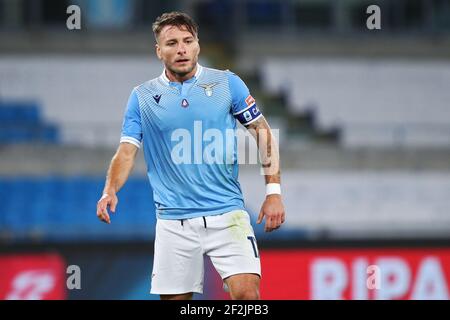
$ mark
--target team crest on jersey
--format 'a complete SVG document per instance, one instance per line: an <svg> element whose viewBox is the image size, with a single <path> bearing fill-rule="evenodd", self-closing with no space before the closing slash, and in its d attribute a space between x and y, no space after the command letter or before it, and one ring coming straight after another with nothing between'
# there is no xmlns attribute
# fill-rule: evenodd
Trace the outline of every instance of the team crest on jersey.
<svg viewBox="0 0 450 320"><path fill-rule="evenodd" d="M202 87L205 91L206 96L211 97L213 94L213 90L212 88L218 84L216 81L215 83L207 84L199 84L198 86Z"/></svg>

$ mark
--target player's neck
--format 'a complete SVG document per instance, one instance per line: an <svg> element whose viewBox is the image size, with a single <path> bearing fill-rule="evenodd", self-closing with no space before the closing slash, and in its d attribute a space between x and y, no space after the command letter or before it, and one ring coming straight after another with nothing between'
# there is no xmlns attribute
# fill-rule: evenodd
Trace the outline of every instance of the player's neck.
<svg viewBox="0 0 450 320"><path fill-rule="evenodd" d="M165 69L165 73L167 78L172 82L179 82L181 83L190 79L195 75L197 71L198 65L196 65L192 71L184 75L182 75L174 73L167 69Z"/></svg>

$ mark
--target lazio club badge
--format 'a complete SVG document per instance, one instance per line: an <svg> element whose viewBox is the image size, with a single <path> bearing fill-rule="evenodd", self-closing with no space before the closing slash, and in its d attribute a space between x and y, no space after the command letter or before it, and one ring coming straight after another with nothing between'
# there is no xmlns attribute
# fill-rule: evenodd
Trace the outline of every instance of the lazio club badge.
<svg viewBox="0 0 450 320"><path fill-rule="evenodd" d="M216 83L206 84L199 84L198 86L202 87L205 91L206 96L211 97L213 94L213 90L212 88L218 84L217 81Z"/></svg>

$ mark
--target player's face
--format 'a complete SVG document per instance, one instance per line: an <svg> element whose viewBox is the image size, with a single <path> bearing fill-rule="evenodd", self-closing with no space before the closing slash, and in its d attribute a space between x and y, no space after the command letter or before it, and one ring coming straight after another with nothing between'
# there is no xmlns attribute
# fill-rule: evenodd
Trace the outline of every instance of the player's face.
<svg viewBox="0 0 450 320"><path fill-rule="evenodd" d="M167 70L172 73L180 77L193 76L194 70L196 66L200 49L199 43L197 38L184 28L181 29L176 26L166 26L161 30L156 47L156 51L159 59L163 61Z"/></svg>

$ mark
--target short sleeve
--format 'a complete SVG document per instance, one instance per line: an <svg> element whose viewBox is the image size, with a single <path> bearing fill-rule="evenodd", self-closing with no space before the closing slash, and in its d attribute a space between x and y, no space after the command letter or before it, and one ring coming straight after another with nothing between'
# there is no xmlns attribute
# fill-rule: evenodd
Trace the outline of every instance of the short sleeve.
<svg viewBox="0 0 450 320"><path fill-rule="evenodd" d="M262 115L260 111L257 106L255 99L251 95L248 88L241 78L232 72L228 72L228 78L230 90L232 98L232 111L233 115L242 125L246 126L259 119Z"/></svg>
<svg viewBox="0 0 450 320"><path fill-rule="evenodd" d="M130 143L140 148L142 141L142 135L141 118L138 97L135 89L134 88L128 100L123 122L120 143L124 143L125 142Z"/></svg>

